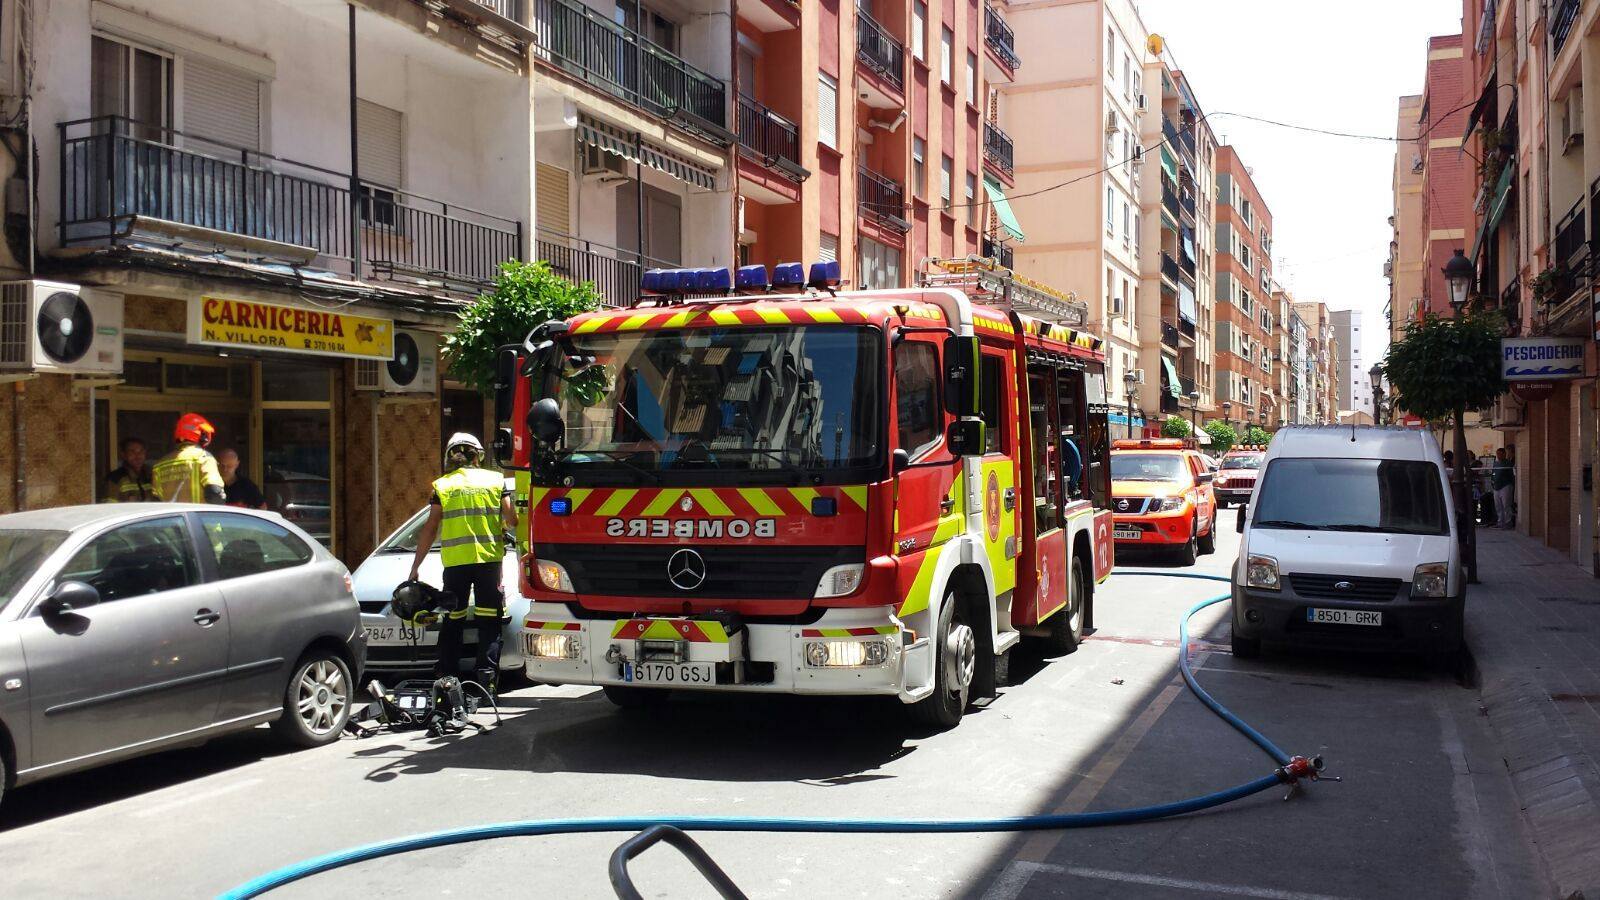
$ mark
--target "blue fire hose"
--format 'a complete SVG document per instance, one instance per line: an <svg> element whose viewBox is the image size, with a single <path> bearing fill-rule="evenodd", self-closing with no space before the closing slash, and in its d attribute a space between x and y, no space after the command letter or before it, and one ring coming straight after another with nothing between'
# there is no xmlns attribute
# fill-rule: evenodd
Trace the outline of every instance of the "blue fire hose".
<svg viewBox="0 0 1600 900"><path fill-rule="evenodd" d="M1320 758L1292 757L1221 704L1196 681L1188 660L1189 619L1203 609L1231 598L1227 593L1195 604L1181 619L1179 669L1185 683L1201 702L1264 751L1278 766L1272 773L1228 789L1169 803L1117 810L979 819L923 819L843 820L839 819L679 816L527 820L440 831L366 845L305 860L262 875L221 895L226 900L252 898L304 878L348 865L412 851L505 837L640 831L660 824L688 831L791 833L943 833L1012 832L1077 828L1137 823L1172 817L1219 806L1284 784L1296 789L1301 779L1322 779ZM1134 570L1118 574L1184 578L1229 582L1229 577L1191 573Z"/></svg>

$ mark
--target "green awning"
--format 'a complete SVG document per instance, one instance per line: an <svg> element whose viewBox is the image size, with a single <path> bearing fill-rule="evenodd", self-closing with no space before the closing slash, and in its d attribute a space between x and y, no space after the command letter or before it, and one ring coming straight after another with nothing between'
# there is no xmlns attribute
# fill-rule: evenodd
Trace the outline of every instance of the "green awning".
<svg viewBox="0 0 1600 900"><path fill-rule="evenodd" d="M993 207L1004 230L1016 241L1024 241L1025 237L1017 218L1002 190L1000 185L989 177L984 177L984 186L990 202Z"/></svg>
<svg viewBox="0 0 1600 900"><path fill-rule="evenodd" d="M1479 230L1474 243L1471 258L1475 263L1484 242L1496 228L1509 205L1510 191L1514 173L1516 168L1516 159L1514 156L1507 159L1491 195L1483 224Z"/></svg>
<svg viewBox="0 0 1600 900"><path fill-rule="evenodd" d="M1161 357L1163 367L1166 373L1169 393L1175 398L1183 398L1181 381L1172 359L1163 353Z"/></svg>
<svg viewBox="0 0 1600 900"><path fill-rule="evenodd" d="M1164 142L1160 147L1161 162L1161 166L1164 172L1176 183L1179 177L1176 160Z"/></svg>

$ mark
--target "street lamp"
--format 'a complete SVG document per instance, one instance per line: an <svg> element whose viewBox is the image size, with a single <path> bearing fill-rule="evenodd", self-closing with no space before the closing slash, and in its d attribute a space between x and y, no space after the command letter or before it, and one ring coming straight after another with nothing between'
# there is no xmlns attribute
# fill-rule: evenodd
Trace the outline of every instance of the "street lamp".
<svg viewBox="0 0 1600 900"><path fill-rule="evenodd" d="M1372 391L1374 424L1382 425L1383 387L1382 389L1383 373L1381 364L1374 364L1368 372Z"/></svg>
<svg viewBox="0 0 1600 900"><path fill-rule="evenodd" d="M1128 435L1130 439L1134 437L1134 404L1136 393L1137 380L1134 372L1130 370L1125 372L1123 378L1125 385L1128 407L1127 417L1128 421Z"/></svg>
<svg viewBox="0 0 1600 900"><path fill-rule="evenodd" d="M1458 404L1454 410L1456 422L1454 445L1454 482L1453 489L1469 584L1478 584L1476 561L1475 518L1472 513L1467 478L1467 446L1464 428L1464 406ZM1473 264L1458 247L1443 269L1455 320L1458 326L1463 317L1475 271Z"/></svg>
<svg viewBox="0 0 1600 900"><path fill-rule="evenodd" d="M1198 440L1198 433L1197 416L1198 406L1201 396L1199 390L1193 390L1187 396L1191 403L1191 436Z"/></svg>
<svg viewBox="0 0 1600 900"><path fill-rule="evenodd" d="M1231 425L1231 411L1232 405L1231 401L1223 401L1222 406L1224 417L1224 423Z"/></svg>

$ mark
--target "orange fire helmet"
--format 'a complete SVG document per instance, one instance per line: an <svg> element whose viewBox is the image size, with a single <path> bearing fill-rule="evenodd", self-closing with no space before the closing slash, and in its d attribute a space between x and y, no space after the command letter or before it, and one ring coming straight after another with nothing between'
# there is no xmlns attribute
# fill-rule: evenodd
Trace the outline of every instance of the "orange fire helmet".
<svg viewBox="0 0 1600 900"><path fill-rule="evenodd" d="M191 442L203 447L208 446L215 432L215 427L204 417L195 413L185 413L178 419L174 432L174 440Z"/></svg>

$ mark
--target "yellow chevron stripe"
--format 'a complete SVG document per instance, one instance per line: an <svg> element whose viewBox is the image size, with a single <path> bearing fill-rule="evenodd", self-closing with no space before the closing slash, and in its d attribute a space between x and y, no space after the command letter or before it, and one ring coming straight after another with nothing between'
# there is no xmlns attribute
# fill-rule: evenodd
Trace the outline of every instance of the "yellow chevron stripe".
<svg viewBox="0 0 1600 900"><path fill-rule="evenodd" d="M643 510L643 515L648 517L659 516L668 510L684 493L684 489L662 489L654 500Z"/></svg>
<svg viewBox="0 0 1600 900"><path fill-rule="evenodd" d="M775 516L782 515L783 510L762 488L738 488L739 493L755 510L759 514L765 516Z"/></svg>
<svg viewBox="0 0 1600 900"><path fill-rule="evenodd" d="M716 621L697 621L693 624L713 643L729 643L729 637L721 623Z"/></svg>
<svg viewBox="0 0 1600 900"><path fill-rule="evenodd" d="M718 496L716 491L709 489L691 489L689 493L704 509L712 515L721 517L733 515L732 509Z"/></svg>
<svg viewBox="0 0 1600 900"><path fill-rule="evenodd" d="M600 516L614 516L620 513L625 507L638 493L638 489L619 489L612 493L600 507L593 514Z"/></svg>
<svg viewBox="0 0 1600 900"><path fill-rule="evenodd" d="M593 493L593 489L583 488L570 490L567 496L570 501L571 507L571 512L576 513L584 500Z"/></svg>
<svg viewBox="0 0 1600 900"><path fill-rule="evenodd" d="M693 315L693 311L685 311L674 314L666 322L664 327L671 328L680 327L686 324Z"/></svg>
<svg viewBox="0 0 1600 900"><path fill-rule="evenodd" d="M929 550L924 557L907 595L901 603L896 614L901 618L929 609L932 581L940 554L935 550Z"/></svg>
<svg viewBox="0 0 1600 900"><path fill-rule="evenodd" d="M818 491L812 488L801 487L789 489L790 493L798 500L802 508L808 512L812 509L812 500L819 495Z"/></svg>
<svg viewBox="0 0 1600 900"><path fill-rule="evenodd" d="M791 320L787 313L780 310L768 308L757 308L757 313L764 321L770 324L789 324Z"/></svg>
<svg viewBox="0 0 1600 900"><path fill-rule="evenodd" d="M541 501L548 493L550 489L546 487L531 487L529 493L529 501L530 509Z"/></svg>
<svg viewBox="0 0 1600 900"><path fill-rule="evenodd" d="M656 620L646 627L640 635L640 639L659 640L682 640L683 638L668 620Z"/></svg>
<svg viewBox="0 0 1600 900"><path fill-rule="evenodd" d="M711 312L712 320L716 323L722 325L736 325L741 324L736 312L724 310L715 310Z"/></svg>
<svg viewBox="0 0 1600 900"><path fill-rule="evenodd" d="M868 488L865 486L847 486L842 488L842 492L863 510L866 510L867 504Z"/></svg>
<svg viewBox="0 0 1600 900"><path fill-rule="evenodd" d="M824 628L819 630L822 637L850 637L849 630L842 628Z"/></svg>
<svg viewBox="0 0 1600 900"><path fill-rule="evenodd" d="M836 311L831 309L818 307L816 308L808 308L806 311L811 318L816 322L834 324L842 322L842 319Z"/></svg>
<svg viewBox="0 0 1600 900"><path fill-rule="evenodd" d="M586 320L573 329L573 333L578 334L587 333L595 331L604 323L610 319L603 316Z"/></svg>
<svg viewBox="0 0 1600 900"><path fill-rule="evenodd" d="M611 633L611 635L614 639L628 623L627 619L615 621Z"/></svg>
<svg viewBox="0 0 1600 900"><path fill-rule="evenodd" d="M889 625L883 625L881 626L875 626L874 629L878 634L893 634L898 633L899 630L897 626Z"/></svg>
<svg viewBox="0 0 1600 900"><path fill-rule="evenodd" d="M636 330L641 327L653 317L654 313L643 313L633 315L624 320L617 330Z"/></svg>

